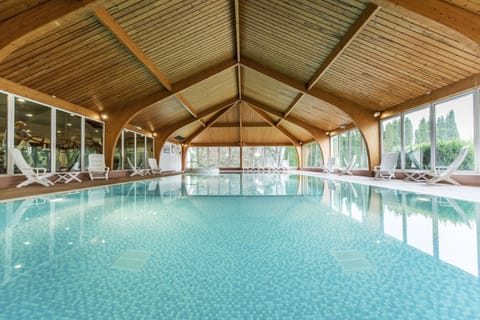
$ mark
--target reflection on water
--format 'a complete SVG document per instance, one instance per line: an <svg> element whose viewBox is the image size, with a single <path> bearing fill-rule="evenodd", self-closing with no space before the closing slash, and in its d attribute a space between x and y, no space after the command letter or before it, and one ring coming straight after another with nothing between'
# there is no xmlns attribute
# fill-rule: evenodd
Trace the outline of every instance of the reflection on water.
<svg viewBox="0 0 480 320"><path fill-rule="evenodd" d="M295 196L324 208L329 215L340 215L350 218L352 222L362 224L368 232L378 233L380 242L382 237L396 240L408 249L415 250L431 257L439 262L448 264L478 277L479 271L479 235L480 205L475 203L374 187L363 185L321 179L317 177L280 174L226 174L217 176L180 175L103 188L90 189L86 191L47 197L0 203L0 224L1 236L0 274L3 285L20 275L46 264L51 264L71 250L77 250L86 244L97 246L107 245L108 241L104 236L105 230L109 224L131 223L175 205L176 200L188 197L205 196ZM121 217L115 214L121 211ZM158 206L159 199L162 206Z"/></svg>

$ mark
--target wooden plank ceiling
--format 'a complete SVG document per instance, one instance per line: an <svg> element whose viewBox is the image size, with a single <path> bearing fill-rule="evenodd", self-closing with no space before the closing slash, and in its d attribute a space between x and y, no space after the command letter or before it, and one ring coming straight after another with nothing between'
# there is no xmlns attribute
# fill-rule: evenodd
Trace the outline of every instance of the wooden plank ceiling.
<svg viewBox="0 0 480 320"><path fill-rule="evenodd" d="M107 114L111 122L122 112L134 107L139 109L129 120L129 125L154 133L168 132L171 141L180 141L195 145L295 145L313 140L314 132L333 131L344 125L350 127L355 124L349 111L324 99L320 91L347 103L352 102L370 113L386 110L428 93L480 73L480 52L463 37L455 37L437 24L418 20L415 15L396 12L393 0L375 0L370 3L366 0L271 1L267 0L141 0L93 0L62 7L65 12L53 14L51 24L35 27L27 38L7 39L14 25L21 23L22 17L40 15L45 21L48 12L54 12L58 1L38 0L0 2L0 44L11 44L0 52L0 77L94 111ZM447 4L476 15L480 14L480 3L476 0L445 0Z"/></svg>

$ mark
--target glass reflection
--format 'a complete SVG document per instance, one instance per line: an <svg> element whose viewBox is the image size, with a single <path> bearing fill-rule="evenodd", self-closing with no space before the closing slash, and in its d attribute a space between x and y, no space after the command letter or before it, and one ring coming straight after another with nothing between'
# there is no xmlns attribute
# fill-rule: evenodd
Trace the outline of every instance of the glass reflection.
<svg viewBox="0 0 480 320"><path fill-rule="evenodd" d="M7 95L0 92L0 139L1 143L0 148L0 174L4 174L7 173Z"/></svg>

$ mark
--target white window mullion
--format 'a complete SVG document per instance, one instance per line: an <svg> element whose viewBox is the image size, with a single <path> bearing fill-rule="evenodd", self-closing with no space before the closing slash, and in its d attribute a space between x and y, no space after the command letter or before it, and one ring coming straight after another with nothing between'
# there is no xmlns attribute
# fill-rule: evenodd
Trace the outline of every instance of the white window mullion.
<svg viewBox="0 0 480 320"><path fill-rule="evenodd" d="M52 107L51 112L51 127L50 125L51 133L50 131L51 137L50 141L51 139L50 147L51 145L50 151L51 155L50 159L51 163L51 172L56 172L56 121L56 115L57 109Z"/></svg>
<svg viewBox="0 0 480 320"><path fill-rule="evenodd" d="M436 120L435 105L431 103L430 108L430 131L431 151L431 156L430 154L431 160L431 168L434 169L436 165Z"/></svg>
<svg viewBox="0 0 480 320"><path fill-rule="evenodd" d="M474 144L474 151L475 167L474 169L476 173L480 172L480 89L476 89L474 92L474 101L473 99L474 105L473 111L474 113L474 138L473 136Z"/></svg>

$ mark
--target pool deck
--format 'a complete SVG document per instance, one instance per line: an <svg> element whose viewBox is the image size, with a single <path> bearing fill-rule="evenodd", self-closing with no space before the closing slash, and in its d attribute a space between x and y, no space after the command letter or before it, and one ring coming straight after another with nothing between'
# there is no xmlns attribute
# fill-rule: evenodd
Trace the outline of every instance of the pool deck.
<svg viewBox="0 0 480 320"><path fill-rule="evenodd" d="M338 181L348 181L354 183L365 184L379 187L388 188L412 192L463 200L476 202L480 203L480 187L470 186L456 186L444 183L434 184L430 184L407 181L401 179L383 180L377 180L372 177L358 176L354 176L329 174L305 172L301 172L304 174L317 176Z"/></svg>
<svg viewBox="0 0 480 320"><path fill-rule="evenodd" d="M391 180L376 180L371 177L328 174L292 170L288 173L299 173L312 176L317 176L338 181L348 181L354 183L364 184L419 193L452 198L462 200L472 201L480 203L480 187L466 186L455 186L447 184L440 184L428 185L424 183L409 182L397 179ZM112 178L108 180L96 180L92 181L84 179L82 182L77 182L65 184L58 184L48 187L35 184L21 188L6 188L0 189L0 201L61 192L67 192L75 190L122 183L126 183L139 180L148 179L176 174L181 174L178 172L169 172L164 174L132 177L128 176Z"/></svg>

